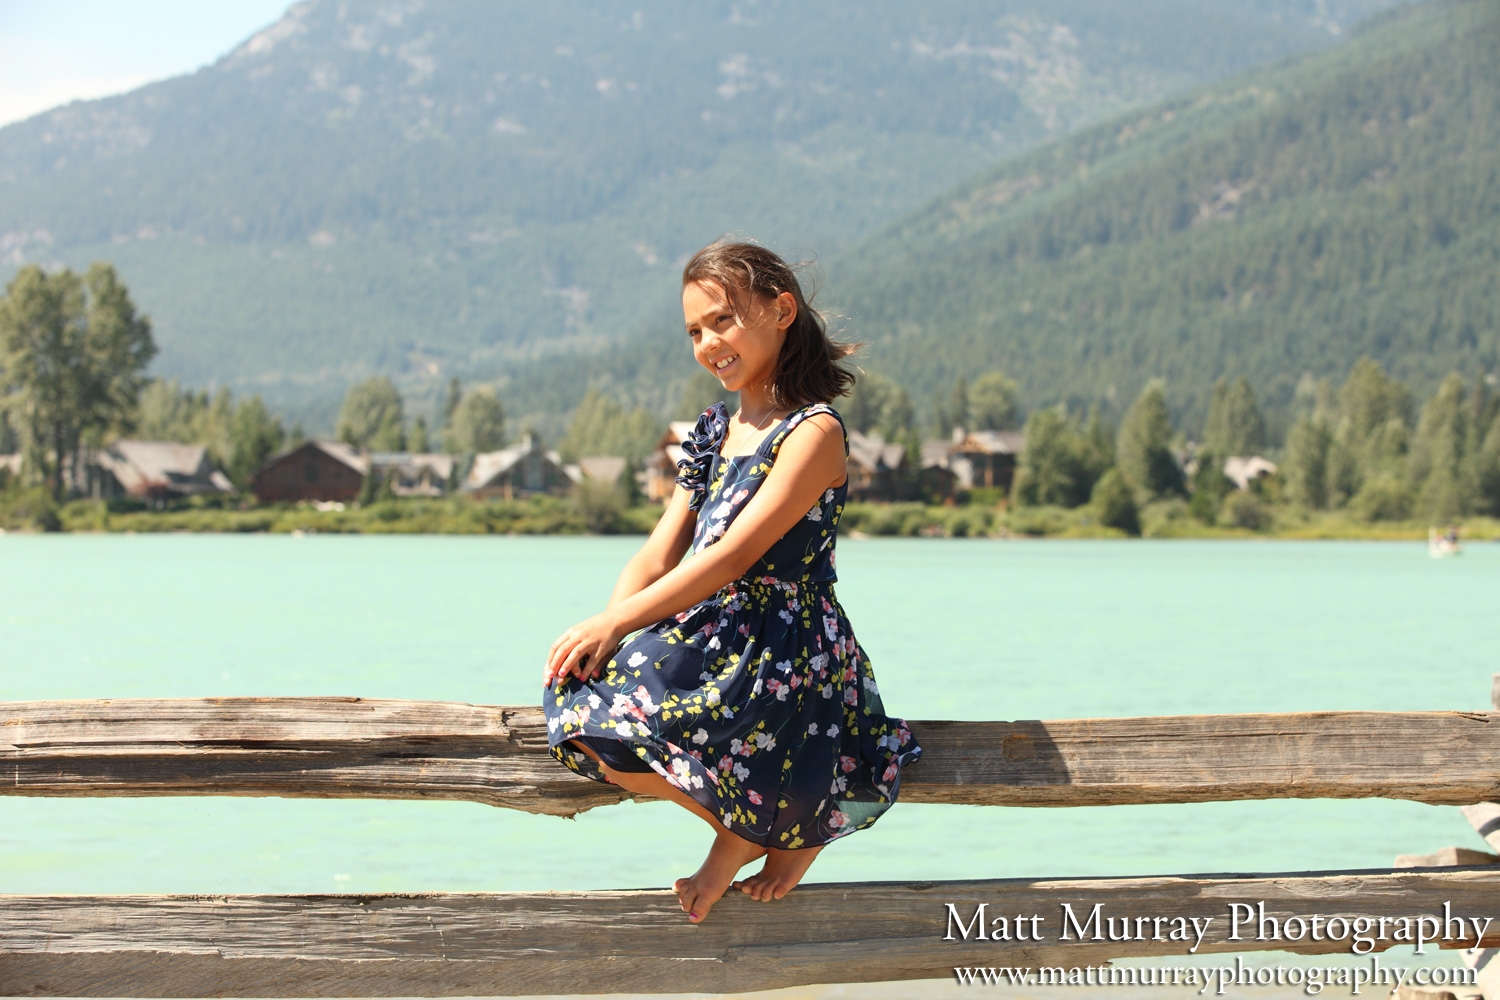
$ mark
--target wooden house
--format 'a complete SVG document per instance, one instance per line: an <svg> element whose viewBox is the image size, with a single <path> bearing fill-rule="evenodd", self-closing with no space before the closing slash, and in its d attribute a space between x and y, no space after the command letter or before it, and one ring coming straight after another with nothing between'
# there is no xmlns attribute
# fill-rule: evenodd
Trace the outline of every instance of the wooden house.
<svg viewBox="0 0 1500 1000"><path fill-rule="evenodd" d="M849 448L848 467L849 482L848 497L849 501L891 501L911 498L914 487L904 446L898 443L887 443L880 434L864 434L850 429L848 433Z"/></svg>
<svg viewBox="0 0 1500 1000"><path fill-rule="evenodd" d="M952 498L957 488L957 478L951 466L950 455L954 442L947 439L932 439L922 442L920 452L920 467L918 471L920 494L924 499L945 501Z"/></svg>
<svg viewBox="0 0 1500 1000"><path fill-rule="evenodd" d="M456 462L455 456L433 453L388 452L371 454L370 464L385 483L389 483L393 494L398 497L440 497L446 493Z"/></svg>
<svg viewBox="0 0 1500 1000"><path fill-rule="evenodd" d="M105 500L132 497L154 503L200 495L218 495L232 493L235 489L226 476L214 467L203 445L122 439L102 449L89 452L83 463L81 480L71 485L81 495Z"/></svg>
<svg viewBox="0 0 1500 1000"><path fill-rule="evenodd" d="M258 501L264 503L294 501L327 501L350 502L357 498L370 467L369 458L343 442L322 440L308 442L268 459L252 476L251 488Z"/></svg>
<svg viewBox="0 0 1500 1000"><path fill-rule="evenodd" d="M563 494L576 482L555 451L543 450L539 440L528 434L516 444L502 450L476 455L470 473L462 487L464 491L477 499L512 499L517 497L544 493Z"/></svg>
<svg viewBox="0 0 1500 1000"><path fill-rule="evenodd" d="M670 499L678 472L677 462L685 457L681 445L693 431L697 421L672 421L667 427L646 465L644 490L647 501L665 503Z"/></svg>
<svg viewBox="0 0 1500 1000"><path fill-rule="evenodd" d="M1023 431L966 430L959 428L954 431L952 444L948 455L949 467L954 475L956 487L964 489L982 488L1000 488L1008 493L1013 482L1019 456L1024 446L1024 435Z"/></svg>

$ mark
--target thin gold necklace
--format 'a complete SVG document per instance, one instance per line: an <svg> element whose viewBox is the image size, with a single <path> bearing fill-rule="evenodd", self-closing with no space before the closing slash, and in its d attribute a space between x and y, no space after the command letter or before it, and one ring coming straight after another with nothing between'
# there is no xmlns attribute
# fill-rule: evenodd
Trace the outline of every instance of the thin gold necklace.
<svg viewBox="0 0 1500 1000"><path fill-rule="evenodd" d="M757 433L763 430L770 417L776 412L776 407L773 406L759 424L757 424L755 429ZM743 408L742 405L737 409L736 416L743 419Z"/></svg>
<svg viewBox="0 0 1500 1000"><path fill-rule="evenodd" d="M752 435L747 437L746 441L763 431L771 416L777 411L774 406L756 427ZM737 410L735 416L743 418L743 408L741 405ZM742 448L745 441L741 441Z"/></svg>

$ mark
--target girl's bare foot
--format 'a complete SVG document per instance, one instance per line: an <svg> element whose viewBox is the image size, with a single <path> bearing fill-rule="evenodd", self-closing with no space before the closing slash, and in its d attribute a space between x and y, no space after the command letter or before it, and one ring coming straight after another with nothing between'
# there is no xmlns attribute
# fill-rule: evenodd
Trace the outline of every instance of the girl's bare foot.
<svg viewBox="0 0 1500 1000"><path fill-rule="evenodd" d="M761 871L747 879L737 881L732 884L759 901L778 900L798 884L818 854L824 848L819 847L794 850L771 849L767 853L766 860Z"/></svg>
<svg viewBox="0 0 1500 1000"><path fill-rule="evenodd" d="M683 910L688 913L690 922L701 922L731 884L741 867L766 854L766 849L727 831L719 831L707 857L694 876L677 880L674 886L678 894Z"/></svg>

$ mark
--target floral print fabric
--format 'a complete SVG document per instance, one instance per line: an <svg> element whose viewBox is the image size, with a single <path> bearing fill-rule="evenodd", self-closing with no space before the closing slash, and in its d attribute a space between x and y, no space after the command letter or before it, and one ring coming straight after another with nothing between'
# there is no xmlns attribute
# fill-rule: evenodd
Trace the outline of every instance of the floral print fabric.
<svg viewBox="0 0 1500 1000"><path fill-rule="evenodd" d="M815 506L762 556L747 574L704 601L628 638L594 681L568 678L543 695L553 756L578 773L604 780L593 761L566 742L574 738L611 740L716 814L728 830L767 848L792 849L818 846L873 823L897 799L901 766L917 760L921 751L904 721L885 716L873 672L834 593L836 530L848 483L826 490ZM678 481L690 492L697 515L692 552L700 552L719 540L765 479L786 436L810 415L837 412L822 402L805 406L785 418L752 454L724 458L719 451L728 428L728 411L721 402L704 412L684 446Z"/></svg>

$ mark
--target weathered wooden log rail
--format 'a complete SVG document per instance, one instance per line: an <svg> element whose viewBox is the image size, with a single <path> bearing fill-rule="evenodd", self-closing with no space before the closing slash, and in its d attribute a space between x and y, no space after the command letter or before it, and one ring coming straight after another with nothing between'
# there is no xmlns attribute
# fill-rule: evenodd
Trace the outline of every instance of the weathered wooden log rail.
<svg viewBox="0 0 1500 1000"><path fill-rule="evenodd" d="M1198 953L1267 950L1349 953L1350 940L1265 941L1249 931L1230 937L1231 907L1264 905L1267 918L1434 917L1482 918L1500 914L1500 864L1395 871L911 883L809 884L769 907L732 892L704 925L688 925L669 890L566 893L48 897L0 895L0 996L426 996L630 992L736 992L802 984L942 977L956 966L1090 966L1115 958L1184 954L1193 941L1063 937L1062 903L1084 921L1096 903L1111 917L1207 920ZM0 702L0 794L55 796L228 795L461 799L562 816L621 800L623 792L572 775L548 757L544 718L535 708L341 698ZM1500 712L1332 712L1023 722L912 721L925 758L903 772L903 802L1059 806L1276 798L1392 798L1458 806L1500 798ZM954 915L970 923L982 903L990 929L996 917L1040 916L1041 936L950 940ZM1499 920L1447 940L1442 945L1500 947ZM1465 863L1476 856L1451 851L1426 863Z"/></svg>
<svg viewBox="0 0 1500 1000"><path fill-rule="evenodd" d="M625 798L623 792L574 775L548 757L545 720L537 708L349 698L217 699L0 702L0 794L56 796L221 795L464 799L537 813L569 815ZM1276 798L1391 798L1458 806L1500 797L1500 714L1485 712L1321 712L1081 720L994 722L912 721L924 749L923 760L903 771L903 802L1027 806L1080 806Z"/></svg>
<svg viewBox="0 0 1500 1000"><path fill-rule="evenodd" d="M462 996L629 992L737 992L803 984L952 977L954 966L1081 967L1125 956L1182 955L1197 942L1195 930L1184 940L1094 940L1090 913L1100 903L1102 915L1206 922L1199 954L1280 948L1307 953L1349 953L1350 938L1277 942L1257 941L1254 921L1240 924L1238 941L1229 938L1233 903L1285 924L1288 917L1398 918L1441 913L1445 901L1463 919L1500 913L1500 872L1450 869L1392 872L915 883L808 884L770 906L733 892L703 925L687 924L671 891L635 892L276 896L0 897L0 994L12 996L264 997ZM973 920L982 903L984 921L1020 917L1042 940L980 940ZM1482 938L1452 936L1445 945L1500 944L1500 920ZM1064 922L1060 904L1070 904L1085 932L1083 941ZM948 904L971 929L967 941L949 922ZM1394 924L1375 952L1394 944Z"/></svg>

